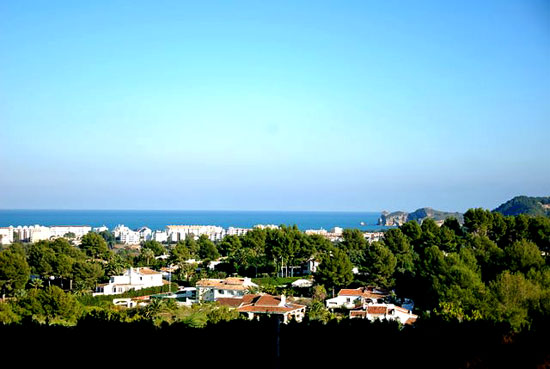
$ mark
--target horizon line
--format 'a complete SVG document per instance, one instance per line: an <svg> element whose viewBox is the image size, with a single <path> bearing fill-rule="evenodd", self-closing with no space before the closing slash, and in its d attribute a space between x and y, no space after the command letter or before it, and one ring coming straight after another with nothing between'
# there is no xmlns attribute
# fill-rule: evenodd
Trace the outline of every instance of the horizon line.
<svg viewBox="0 0 550 369"><path fill-rule="evenodd" d="M135 209L113 208L109 209L89 208L0 208L0 211L179 211L202 212L275 212L324 212L353 213L380 213L386 210L308 210L281 210L249 209Z"/></svg>

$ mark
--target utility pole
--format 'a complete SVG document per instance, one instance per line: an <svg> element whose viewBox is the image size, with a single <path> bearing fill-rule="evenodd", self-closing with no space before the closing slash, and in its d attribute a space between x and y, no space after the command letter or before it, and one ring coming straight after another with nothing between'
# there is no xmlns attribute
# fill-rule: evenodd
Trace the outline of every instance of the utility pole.
<svg viewBox="0 0 550 369"><path fill-rule="evenodd" d="M171 294L171 278L172 264L169 264L169 291Z"/></svg>

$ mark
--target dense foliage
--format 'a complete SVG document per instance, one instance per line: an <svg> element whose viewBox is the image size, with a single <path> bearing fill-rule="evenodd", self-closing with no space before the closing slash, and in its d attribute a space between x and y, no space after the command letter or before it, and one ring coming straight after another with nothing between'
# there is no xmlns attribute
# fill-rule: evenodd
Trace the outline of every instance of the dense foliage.
<svg viewBox="0 0 550 369"><path fill-rule="evenodd" d="M456 321L483 320L507 323L513 331L531 327L535 317L547 317L550 310L550 271L548 265L550 250L550 218L523 215L508 216L482 209L471 209L464 214L464 224L450 217L440 226L429 218L420 223L410 221L397 228L388 229L380 241L369 243L357 229L345 229L340 242L331 242L319 235L307 235L294 226L282 226L278 229L255 229L242 236L228 236L215 244L204 236L197 239L190 237L175 244L163 244L149 240L137 251L110 248L108 243L109 235L91 233L83 238L78 246L64 238L30 244L13 244L0 252L0 287L3 295L11 298L0 305L0 321L10 322L28 319L39 321L74 323L91 309L107 309L111 315L113 307L95 302L87 297L97 284L106 282L110 276L121 274L128 266L176 267L171 280L182 285L193 285L200 278L236 275L258 278L265 292L313 296L310 317L325 322L331 319L317 296L333 293L340 288L359 286L368 284L395 290L397 296L412 298L418 312ZM321 262L314 276L316 288L298 291L289 287L279 288L302 273L307 261ZM72 302L76 295L75 310L62 308L67 299ZM181 313L163 314L167 321L177 321ZM58 312L45 306L58 306ZM210 265L212 260L218 260L217 266ZM48 305L46 301L60 301Z"/></svg>

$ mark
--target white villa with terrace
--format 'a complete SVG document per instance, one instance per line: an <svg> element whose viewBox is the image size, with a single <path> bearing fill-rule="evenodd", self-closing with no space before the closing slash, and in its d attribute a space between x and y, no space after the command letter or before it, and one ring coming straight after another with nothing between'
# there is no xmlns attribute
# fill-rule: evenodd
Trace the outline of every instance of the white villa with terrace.
<svg viewBox="0 0 550 369"><path fill-rule="evenodd" d="M371 321L378 320L396 320L403 324L413 324L417 320L418 316L413 314L410 310L391 304L367 304L360 310L354 310L350 311L350 319L367 319Z"/></svg>
<svg viewBox="0 0 550 369"><path fill-rule="evenodd" d="M342 308L353 309L368 303L378 303L382 302L384 298L388 296L387 292L375 287L361 287L354 289L341 289L336 297L326 300L326 304L327 308Z"/></svg>
<svg viewBox="0 0 550 369"><path fill-rule="evenodd" d="M218 298L241 298L248 292L250 288L258 287L258 285L252 282L250 278L239 278L232 277L224 279L205 279L201 280L196 283L197 293L197 301L203 301L208 302L217 301Z"/></svg>
<svg viewBox="0 0 550 369"><path fill-rule="evenodd" d="M121 294L133 290L140 290L146 288L163 286L164 284L169 283L162 279L162 273L144 267L142 268L130 268L121 276L112 276L108 284L99 285L96 289L96 292L92 295L108 295Z"/></svg>

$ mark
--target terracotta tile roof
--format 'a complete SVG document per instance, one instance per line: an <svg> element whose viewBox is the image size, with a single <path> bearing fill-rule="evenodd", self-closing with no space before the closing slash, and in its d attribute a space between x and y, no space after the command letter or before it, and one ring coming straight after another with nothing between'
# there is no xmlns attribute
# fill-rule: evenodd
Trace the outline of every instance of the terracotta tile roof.
<svg viewBox="0 0 550 369"><path fill-rule="evenodd" d="M350 317L365 317L367 313L366 311L362 310L358 310L356 311L350 311Z"/></svg>
<svg viewBox="0 0 550 369"><path fill-rule="evenodd" d="M141 267L143 268L139 268L138 272L141 274L146 275L150 275L161 274L161 273L145 267Z"/></svg>
<svg viewBox="0 0 550 369"><path fill-rule="evenodd" d="M281 299L282 298L269 295L264 295L260 297L255 301L254 305L257 306L279 306L280 303L281 305Z"/></svg>
<svg viewBox="0 0 550 369"><path fill-rule="evenodd" d="M242 305L238 309L239 312L271 313L286 313L305 308L305 305L296 304L287 301L284 306L279 306L281 303L281 297L265 294L251 295L253 294L248 294L243 297L243 301Z"/></svg>
<svg viewBox="0 0 550 369"><path fill-rule="evenodd" d="M246 290L250 287L244 285L244 279L236 278L228 278L224 280L222 279L204 279L197 282L196 285L198 287L210 287L228 290Z"/></svg>
<svg viewBox="0 0 550 369"><path fill-rule="evenodd" d="M410 325L414 324L417 319L417 316L414 316L407 319L407 321L403 324Z"/></svg>
<svg viewBox="0 0 550 369"><path fill-rule="evenodd" d="M246 279L242 278L229 277L224 280L225 284L230 285L243 285Z"/></svg>
<svg viewBox="0 0 550 369"><path fill-rule="evenodd" d="M384 297L388 295L386 291L379 290L374 287L360 287L356 289L341 289L338 294L340 296L361 296L365 298L380 298Z"/></svg>
<svg viewBox="0 0 550 369"><path fill-rule="evenodd" d="M250 306L245 306L238 308L239 313L240 312L244 312L265 313L284 313L289 312L300 309L303 307L301 306L287 307L267 306L258 306L248 305Z"/></svg>
<svg viewBox="0 0 550 369"><path fill-rule="evenodd" d="M245 295L244 295L242 299L243 299L243 304L250 304L261 295L247 294Z"/></svg>
<svg viewBox="0 0 550 369"><path fill-rule="evenodd" d="M357 289L341 289L338 294L340 296L361 296L363 292Z"/></svg>
<svg viewBox="0 0 550 369"><path fill-rule="evenodd" d="M225 306L231 307L233 308L237 308L243 304L243 298L219 298L216 300L220 305Z"/></svg>
<svg viewBox="0 0 550 369"><path fill-rule="evenodd" d="M368 305L367 308L366 312L369 314L374 315L382 315L387 313L388 309L386 306L376 306Z"/></svg>

